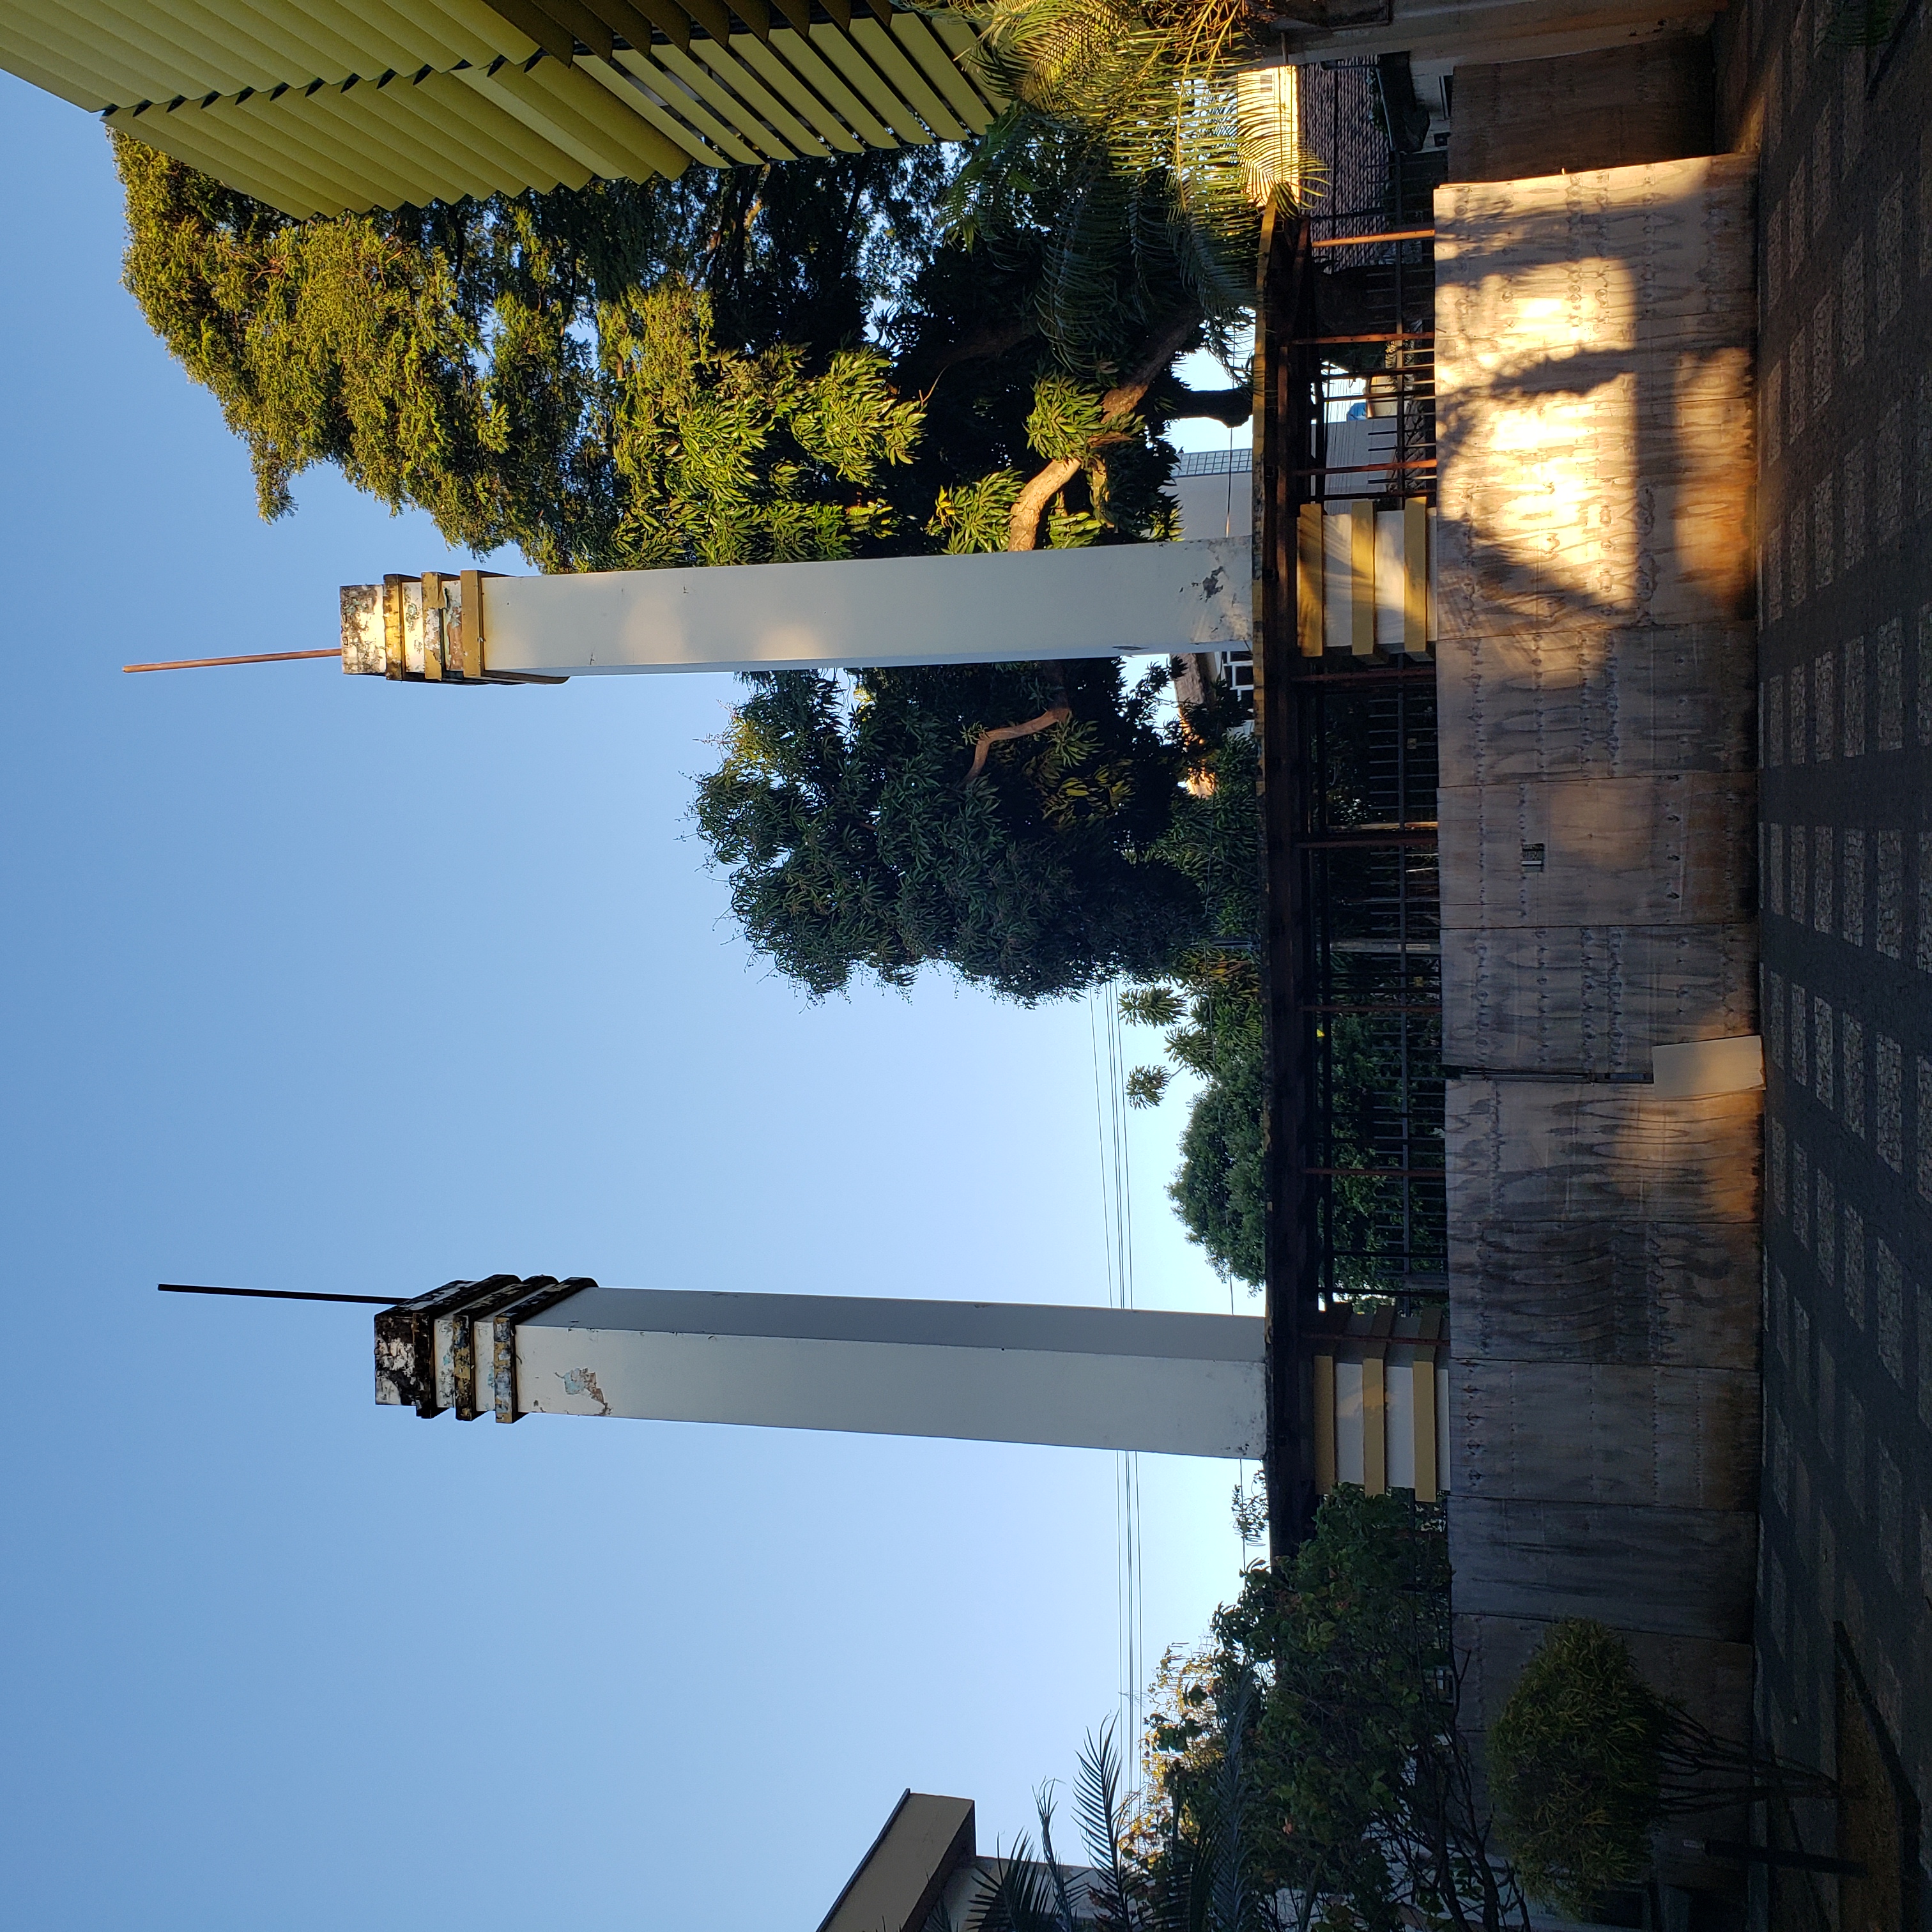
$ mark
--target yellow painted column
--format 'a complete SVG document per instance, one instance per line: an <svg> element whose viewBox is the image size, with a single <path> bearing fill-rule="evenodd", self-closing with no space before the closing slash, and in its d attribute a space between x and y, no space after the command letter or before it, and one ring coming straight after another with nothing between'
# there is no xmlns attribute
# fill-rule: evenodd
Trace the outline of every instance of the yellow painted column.
<svg viewBox="0 0 1932 1932"><path fill-rule="evenodd" d="M1409 1370L1413 1384L1414 1492L1418 1502L1432 1502L1438 1499L1439 1486L1437 1464L1436 1376L1435 1349L1418 1349Z"/></svg>
<svg viewBox="0 0 1932 1932"><path fill-rule="evenodd" d="M1358 499L1349 506L1351 649L1356 656L1372 656L1376 650L1374 574L1375 510L1372 499Z"/></svg>
<svg viewBox="0 0 1932 1932"><path fill-rule="evenodd" d="M1429 625L1428 516L1426 499L1412 497L1406 500L1403 513L1403 646L1406 652L1420 656L1427 652Z"/></svg>
<svg viewBox="0 0 1932 1932"><path fill-rule="evenodd" d="M1386 1366L1382 1350L1372 1347L1365 1352L1363 1370L1364 1488L1367 1495L1381 1495L1387 1492L1387 1406L1385 1375Z"/></svg>
<svg viewBox="0 0 1932 1932"><path fill-rule="evenodd" d="M1318 502L1302 504L1298 516L1298 631L1300 652L1305 657L1320 658L1324 650L1324 573L1323 508Z"/></svg>
<svg viewBox="0 0 1932 1932"><path fill-rule="evenodd" d="M1336 1485L1335 1363L1332 1353L1318 1353L1312 1358L1312 1406L1316 1486L1318 1494L1325 1495Z"/></svg>

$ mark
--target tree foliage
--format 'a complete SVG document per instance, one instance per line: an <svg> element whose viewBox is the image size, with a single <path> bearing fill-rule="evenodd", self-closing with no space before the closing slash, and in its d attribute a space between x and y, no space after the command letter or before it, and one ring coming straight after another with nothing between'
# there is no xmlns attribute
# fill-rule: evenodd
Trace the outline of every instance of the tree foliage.
<svg viewBox="0 0 1932 1932"><path fill-rule="evenodd" d="M754 946L816 996L844 988L856 971L902 986L926 962L945 962L967 979L1028 1002L1111 977L1156 973L1201 930L1202 900L1188 878L1155 856L1171 818L1183 752L1151 722L1158 678L1127 690L1118 660L1086 658L1064 664L862 671L850 688L827 674L786 674L761 676L734 717L722 766L700 783L698 826L731 875L734 908ZM1026 728L993 740L1018 721Z"/></svg>
<svg viewBox="0 0 1932 1932"><path fill-rule="evenodd" d="M928 203L943 189L944 166L928 157L868 156L775 177L763 202L747 202L737 171L680 183L623 184L326 220L296 222L127 137L115 136L130 228L126 278L152 326L250 448L263 514L285 513L302 471L326 463L390 506L427 510L451 542L482 551L512 543L546 570L843 554L889 542L907 511L882 485L909 458L922 426L919 405L893 392L885 352L864 334L872 308L928 256L936 238Z"/></svg>
<svg viewBox="0 0 1932 1932"><path fill-rule="evenodd" d="M1402 1925L1495 1928L1527 1922L1509 1873L1492 1862L1490 1821L1481 1806L1457 1714L1458 1679L1449 1642L1447 1551L1439 1525L1403 1496L1371 1496L1344 1486L1324 1499L1312 1535L1288 1564L1250 1570L1241 1597L1216 1616L1211 1683L1219 1692L1248 1676L1260 1687L1247 1734L1239 1742L1253 1790L1250 1886L1256 1894L1292 1898L1300 1926L1387 1932ZM1198 1681L1153 1728L1168 1804L1181 1814L1214 1802L1214 1786L1232 1744L1225 1715Z"/></svg>
<svg viewBox="0 0 1932 1932"><path fill-rule="evenodd" d="M1662 1808L1660 1756L1666 1714L1663 1702L1637 1672L1623 1640L1598 1622L1569 1618L1554 1624L1520 1676L1490 1735L1489 1768L1511 1850L1530 1891L1580 1918L1588 1914L1604 1892L1640 1881L1650 1865L1649 1833Z"/></svg>
<svg viewBox="0 0 1932 1932"><path fill-rule="evenodd" d="M295 221L132 140L115 136L130 232L125 278L152 326L249 446L264 514L286 513L301 472L328 464L392 507L425 509L451 542L481 551L512 544L546 571L1006 547L1006 509L1048 450L1075 461L1040 506L1048 542L1136 539L1166 532L1173 513L1162 493L1173 460L1160 433L1188 394L1160 368L1124 408L1100 408L1150 341L1148 316L1124 307L1090 338L1084 362L1054 355L1040 305L1052 182L1010 204L1000 250L973 250L944 226L950 159L932 148L788 164L314 221ZM1190 346L1184 296L1171 292L1158 317L1177 348Z"/></svg>
<svg viewBox="0 0 1932 1932"><path fill-rule="evenodd" d="M1258 1000L1250 986L1225 985L1196 997L1195 1052L1209 1064L1210 1080L1193 1101L1181 1138L1180 1166L1168 1192L1184 1226L1220 1272L1258 1288L1265 1279L1264 1214L1267 1192L1264 1157L1263 1104L1265 1070Z"/></svg>
<svg viewBox="0 0 1932 1932"><path fill-rule="evenodd" d="M1055 1802L1051 1784L1034 1794L1040 1829L1038 1858L1030 1838L1023 1834L968 1902L964 1932L1280 1932L1274 1902L1249 1883L1251 1787L1241 1756L1257 1690L1252 1679L1244 1678L1210 1697L1222 1734L1237 1742L1216 1762L1202 1800L1186 1815L1170 1809L1153 1837L1133 1813L1112 1725L1085 1741L1075 1780L1073 1807L1088 1868L1074 1871L1061 1864L1053 1840ZM958 1932L936 1910L925 1932Z"/></svg>
<svg viewBox="0 0 1932 1932"><path fill-rule="evenodd" d="M1058 209L1045 259L1043 314L1055 346L1075 361L1124 303L1150 323L1178 290L1214 332L1222 329L1249 304L1262 212L1278 197L1307 188L1312 174L1282 97L1267 89L1238 89L1232 70L1238 58L1260 51L1264 16L1246 0L955 0L980 35L970 59L1013 102L982 145L961 182L961 205L974 231L999 237L1008 208L1032 187L1048 155Z"/></svg>
<svg viewBox="0 0 1932 1932"><path fill-rule="evenodd" d="M1666 1816L1784 1797L1820 1796L1834 1788L1828 1777L1758 1747L1715 1736L1643 1679L1621 1636L1594 1620L1572 1618L1555 1622L1520 1676L1489 1737L1489 1771L1510 1848L1529 1892L1580 1918L1590 1914L1606 1892L1641 1882L1650 1868L1652 1829Z"/></svg>
<svg viewBox="0 0 1932 1932"><path fill-rule="evenodd" d="M1173 1068L1184 1069L1202 1080L1181 1138L1181 1165L1168 1192L1184 1226L1220 1272L1258 1286L1264 1273L1262 1108L1265 1066L1255 945L1261 928L1262 880L1257 746L1251 734L1228 737L1196 775L1200 789L1178 800L1172 824L1153 854L1188 878L1202 896L1201 940L1176 956L1163 981L1124 995L1120 1010L1128 1021L1166 1029L1163 1045L1172 1065L1136 1068L1128 1080L1130 1100L1148 1106L1162 1096Z"/></svg>

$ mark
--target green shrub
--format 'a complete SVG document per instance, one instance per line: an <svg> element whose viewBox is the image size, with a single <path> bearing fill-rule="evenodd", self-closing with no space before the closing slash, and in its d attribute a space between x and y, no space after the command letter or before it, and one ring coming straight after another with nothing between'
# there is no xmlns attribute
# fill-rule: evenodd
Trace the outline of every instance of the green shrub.
<svg viewBox="0 0 1932 1932"><path fill-rule="evenodd" d="M1526 1891L1578 1918L1586 1915L1606 1890L1641 1881L1650 1864L1649 1834L1663 1808L1662 1756L1670 1710L1637 1673L1624 1642L1600 1623L1570 1618L1556 1623L1522 1672L1490 1734L1489 1765L1492 1790L1508 1845Z"/></svg>

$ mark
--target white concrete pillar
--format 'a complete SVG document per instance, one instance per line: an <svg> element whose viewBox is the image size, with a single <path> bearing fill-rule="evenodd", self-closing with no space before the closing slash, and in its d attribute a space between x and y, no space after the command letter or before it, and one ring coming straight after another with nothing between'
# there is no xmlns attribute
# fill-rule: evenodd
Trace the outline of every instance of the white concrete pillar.
<svg viewBox="0 0 1932 1932"><path fill-rule="evenodd" d="M1266 1441L1263 1323L1255 1317L1025 1304L604 1288L591 1282L495 1278L450 1286L376 1316L376 1399L434 1414L446 1407L508 1421L536 1412L720 1423L1029 1443L1231 1458L1260 1458Z"/></svg>
<svg viewBox="0 0 1932 1932"><path fill-rule="evenodd" d="M1202 540L987 554L511 577L473 572L391 578L342 590L342 657L344 671L430 681L544 679L645 670L742 671L827 667L971 664L1248 648L1251 634L1250 545L1245 535Z"/></svg>

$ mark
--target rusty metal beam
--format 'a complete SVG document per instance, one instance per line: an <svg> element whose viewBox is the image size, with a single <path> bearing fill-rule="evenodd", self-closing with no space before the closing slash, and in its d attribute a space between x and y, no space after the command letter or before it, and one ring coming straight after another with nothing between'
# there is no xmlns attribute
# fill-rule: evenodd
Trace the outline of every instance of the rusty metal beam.
<svg viewBox="0 0 1932 1932"><path fill-rule="evenodd" d="M1352 236L1313 238L1308 244L1312 248L1328 249L1432 239L1436 231L1432 229L1414 229Z"/></svg>
<svg viewBox="0 0 1932 1932"><path fill-rule="evenodd" d="M1296 850L1368 850L1435 847L1437 842L1437 832L1433 829L1366 831L1341 830L1294 838L1292 842Z"/></svg>

